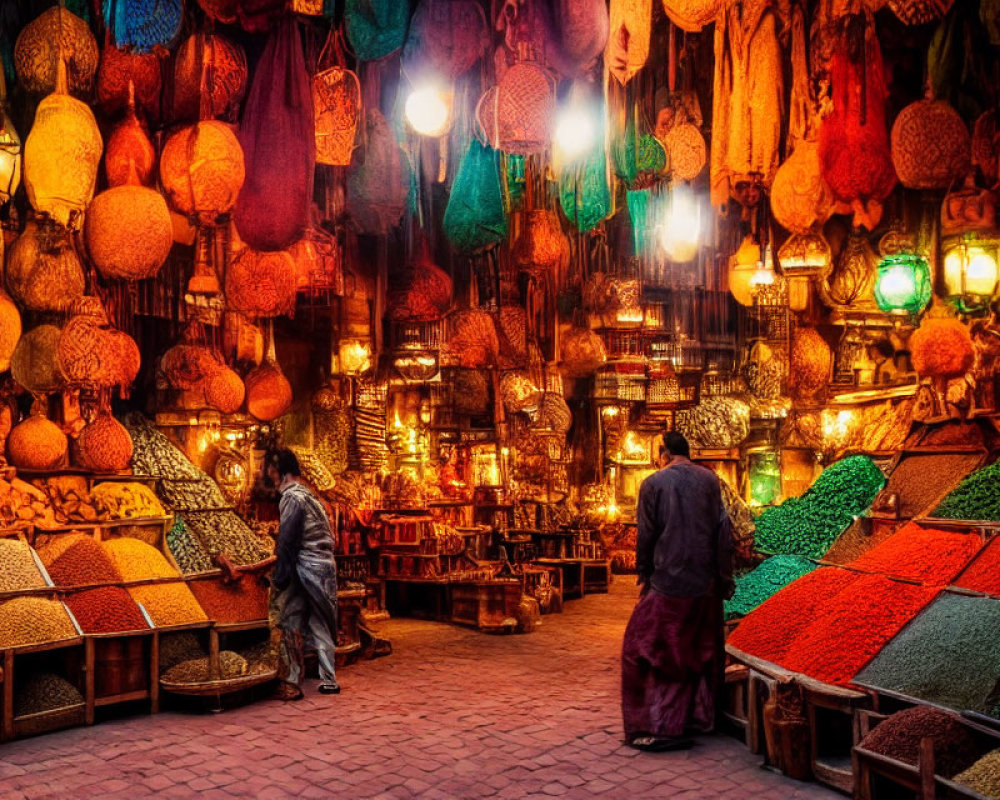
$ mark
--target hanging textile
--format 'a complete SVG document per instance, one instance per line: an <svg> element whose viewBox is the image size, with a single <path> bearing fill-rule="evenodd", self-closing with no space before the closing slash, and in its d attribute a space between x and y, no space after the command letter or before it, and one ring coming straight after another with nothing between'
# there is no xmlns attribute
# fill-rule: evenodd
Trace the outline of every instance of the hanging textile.
<svg viewBox="0 0 1000 800"><path fill-rule="evenodd" d="M652 18L652 0L610 0L610 25L607 46L605 53L605 65L615 79L624 86L645 64L649 55Z"/></svg>
<svg viewBox="0 0 1000 800"><path fill-rule="evenodd" d="M410 188L410 176L401 150L386 119L377 108L369 108L366 112L366 147L355 149L348 177L348 195L352 217L362 233L375 234L384 234L399 223L405 208Z"/></svg>
<svg viewBox="0 0 1000 800"><path fill-rule="evenodd" d="M603 143L593 148L589 154L579 162L565 167L559 175L558 182L560 205L565 216L582 233L589 232L612 213L613 205L607 174L607 162Z"/></svg>
<svg viewBox="0 0 1000 800"><path fill-rule="evenodd" d="M359 60L366 61L377 60L389 55L403 46L407 32L410 14L409 3L396 0L346 0L344 19L347 36L353 50Z"/></svg>
<svg viewBox="0 0 1000 800"><path fill-rule="evenodd" d="M768 0L758 0L742 7L733 5L715 27L716 70L714 78L712 164L712 202L718 206L726 202L735 183L756 178L767 187L771 185L778 166L784 91L782 55L778 34L782 21Z"/></svg>
<svg viewBox="0 0 1000 800"><path fill-rule="evenodd" d="M647 189L626 191L626 201L631 222L633 237L634 255L638 257L644 255L652 242L653 225L652 212L652 189Z"/></svg>
<svg viewBox="0 0 1000 800"><path fill-rule="evenodd" d="M471 252L492 246L506 238L508 230L508 221L500 182L498 162L499 153L473 138L462 161L451 191L443 217L442 230L454 247L461 252Z"/></svg>
<svg viewBox="0 0 1000 800"><path fill-rule="evenodd" d="M519 63L507 70L494 95L493 128L485 129L491 142L495 140L498 148L506 152L524 155L543 151L549 146L555 107L554 87L550 75L533 62Z"/></svg>
<svg viewBox="0 0 1000 800"><path fill-rule="evenodd" d="M105 9L105 24L113 31L114 42L120 47L131 47L140 52L145 52L156 46L169 47L179 35L183 18L183 0L106 0Z"/></svg>
<svg viewBox="0 0 1000 800"><path fill-rule="evenodd" d="M280 250L288 247L301 237L309 221L315 162L315 137L310 81L306 68L297 25L293 17L287 17L271 34L257 67L240 126L239 137L245 156L246 179L235 208L233 217L241 238L251 247L258 250Z"/></svg>
<svg viewBox="0 0 1000 800"><path fill-rule="evenodd" d="M403 70L412 82L424 74L451 81L466 72L486 53L489 42L486 20L480 4L474 0L421 0L411 19L402 57Z"/></svg>
<svg viewBox="0 0 1000 800"><path fill-rule="evenodd" d="M586 72L605 49L608 41L610 22L606 0L554 0L549 8L548 27L550 31L550 40L556 44L558 51L557 64L553 64L564 76L571 77Z"/></svg>
<svg viewBox="0 0 1000 800"><path fill-rule="evenodd" d="M819 150L823 176L844 211L853 210L855 223L871 229L881 220L883 202L897 182L891 158L885 112L886 87L881 53L871 15L859 14L845 19L831 62L832 111L823 121L820 132Z"/></svg>

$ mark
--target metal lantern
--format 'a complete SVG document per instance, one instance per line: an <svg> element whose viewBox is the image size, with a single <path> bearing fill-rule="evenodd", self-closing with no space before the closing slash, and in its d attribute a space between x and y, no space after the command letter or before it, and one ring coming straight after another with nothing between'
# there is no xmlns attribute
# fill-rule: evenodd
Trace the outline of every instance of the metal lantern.
<svg viewBox="0 0 1000 800"><path fill-rule="evenodd" d="M997 244L995 240L981 239L970 234L951 242L943 247L943 278L946 296L963 313L985 313L996 291L1000 273L998 269Z"/></svg>
<svg viewBox="0 0 1000 800"><path fill-rule="evenodd" d="M742 305L749 307L753 305L754 290L763 277L760 245L753 241L752 237L747 236L743 241L737 251L730 259L729 274L729 288L735 299Z"/></svg>
<svg viewBox="0 0 1000 800"><path fill-rule="evenodd" d="M880 310L889 313L914 315L923 310L931 298L931 289L930 268L926 259L916 254L901 253L885 256L879 264L874 292L876 302Z"/></svg>

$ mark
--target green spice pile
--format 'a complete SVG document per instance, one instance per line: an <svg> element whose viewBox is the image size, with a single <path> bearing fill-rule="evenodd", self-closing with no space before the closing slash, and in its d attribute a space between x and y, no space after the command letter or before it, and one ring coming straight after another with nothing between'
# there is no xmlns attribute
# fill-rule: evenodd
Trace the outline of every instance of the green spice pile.
<svg viewBox="0 0 1000 800"><path fill-rule="evenodd" d="M878 725L861 741L862 748L917 766L921 740L926 737L933 738L935 773L950 778L971 766L976 760L977 749L975 740L972 735L961 723L957 715L934 708L918 706L896 713Z"/></svg>
<svg viewBox="0 0 1000 800"><path fill-rule="evenodd" d="M817 558L822 556L836 539L851 523L855 517L867 509L884 484L884 477L876 465L866 456L850 456L827 468L801 497L787 499L779 506L766 509L756 520L756 542L758 549L765 553L796 555Z"/></svg>
<svg viewBox="0 0 1000 800"><path fill-rule="evenodd" d="M266 641L243 650L241 654L247 662L247 674L251 675L272 672L278 668L278 658L276 649L272 647L270 641Z"/></svg>
<svg viewBox="0 0 1000 800"><path fill-rule="evenodd" d="M736 589L732 598L725 603L725 611L727 618L737 615L746 615L785 586L800 577L816 569L816 564L809 560L801 557L780 555L769 558L747 574L736 579Z"/></svg>
<svg viewBox="0 0 1000 800"><path fill-rule="evenodd" d="M0 539L0 593L45 587L45 583L37 567L28 544L18 539L6 539Z"/></svg>
<svg viewBox="0 0 1000 800"><path fill-rule="evenodd" d="M219 509L228 506L218 486L208 475L204 475L199 480L182 480L162 479L159 483L160 496L173 508L180 511L187 510Z"/></svg>
<svg viewBox="0 0 1000 800"><path fill-rule="evenodd" d="M170 683L199 683L208 681L213 679L210 673L210 659L206 657L185 661L175 665L161 675L161 680ZM248 668L247 660L238 653L231 651L221 651L219 655L220 675L216 678L229 679L240 677L247 674Z"/></svg>
<svg viewBox="0 0 1000 800"><path fill-rule="evenodd" d="M969 768L955 776L954 781L971 788L984 796L1000 800L1000 748L983 756Z"/></svg>
<svg viewBox="0 0 1000 800"><path fill-rule="evenodd" d="M909 519L926 513L929 505L945 492L954 487L980 463L982 457L977 453L951 454L914 454L905 456L895 468L889 478L887 490L897 494L899 513L902 518Z"/></svg>
<svg viewBox="0 0 1000 800"><path fill-rule="evenodd" d="M171 553L183 573L188 574L211 570L215 568L210 556L201 543L199 539L190 532L182 518L178 516L167 534L167 543Z"/></svg>
<svg viewBox="0 0 1000 800"><path fill-rule="evenodd" d="M934 510L931 515L935 517L968 520L1000 521L1000 461L973 473L964 479Z"/></svg>
<svg viewBox="0 0 1000 800"><path fill-rule="evenodd" d="M55 710L84 703L84 699L79 690L64 678L51 673L39 673L31 676L17 688L14 698L14 713L15 717Z"/></svg>
<svg viewBox="0 0 1000 800"><path fill-rule="evenodd" d="M855 678L858 683L898 692L959 710L972 710L988 714L996 712L987 701L1000 675L1000 641L995 634L1000 628L1000 600L943 593L892 640L878 654Z"/></svg>
<svg viewBox="0 0 1000 800"><path fill-rule="evenodd" d="M272 553L273 543L254 533L240 516L231 511L210 511L208 512L189 512L183 516L185 523L191 531L202 543L209 554L213 556L220 553L225 553L235 565L244 565L257 563L269 557Z"/></svg>

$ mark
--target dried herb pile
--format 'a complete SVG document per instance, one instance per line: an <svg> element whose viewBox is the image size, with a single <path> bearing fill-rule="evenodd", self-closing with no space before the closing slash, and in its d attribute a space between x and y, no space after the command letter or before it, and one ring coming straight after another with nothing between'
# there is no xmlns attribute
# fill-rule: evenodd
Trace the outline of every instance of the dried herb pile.
<svg viewBox="0 0 1000 800"><path fill-rule="evenodd" d="M13 647L36 644L74 637L78 634L61 602L41 597L18 597L0 604L0 648Z"/></svg>
<svg viewBox="0 0 1000 800"><path fill-rule="evenodd" d="M886 490L897 493L900 516L909 519L927 512L929 504L954 487L980 463L982 457L976 453L957 454L914 454L903 457L890 476Z"/></svg>
<svg viewBox="0 0 1000 800"><path fill-rule="evenodd" d="M923 738L932 737L934 741L935 772L949 779L971 766L977 759L976 742L969 731L963 727L957 715L929 707L917 706L894 714L870 731L860 744L864 748L912 765L918 765L920 743Z"/></svg>
<svg viewBox="0 0 1000 800"><path fill-rule="evenodd" d="M980 758L970 767L954 777L955 782L969 787L987 797L1000 799L1000 748L990 752Z"/></svg>
<svg viewBox="0 0 1000 800"><path fill-rule="evenodd" d="M127 591L119 587L101 587L69 595L64 602L73 614L83 632L95 634L148 629L148 626L139 608Z"/></svg>
<svg viewBox="0 0 1000 800"><path fill-rule="evenodd" d="M56 710L84 703L84 699L79 690L64 678L51 673L40 673L31 676L16 688L14 699L14 717Z"/></svg>
<svg viewBox="0 0 1000 800"><path fill-rule="evenodd" d="M947 584L964 568L982 547L982 541L978 536L956 532L922 528L914 523L909 523L884 542L853 561L848 566L867 572L878 573L938 586Z"/></svg>
<svg viewBox="0 0 1000 800"><path fill-rule="evenodd" d="M197 658L205 657L207 653L199 642L198 637L190 631L161 635L159 651L159 670L164 672L180 662Z"/></svg>
<svg viewBox="0 0 1000 800"><path fill-rule="evenodd" d="M727 617L748 614L778 591L796 579L816 569L816 563L799 556L790 556L780 555L769 558L747 574L736 579L736 588L733 597L725 602L725 612Z"/></svg>
<svg viewBox="0 0 1000 800"><path fill-rule="evenodd" d="M162 516L166 513L164 508L154 493L145 485L134 482L107 481L96 485L91 491L91 496L98 505L107 509L112 519L127 519Z"/></svg>
<svg viewBox="0 0 1000 800"><path fill-rule="evenodd" d="M1000 521L1000 461L969 474L933 511L931 516L943 518L971 520Z"/></svg>
<svg viewBox="0 0 1000 800"><path fill-rule="evenodd" d="M996 595L1000 595L1000 538L994 538L969 565L963 573L954 581L954 585L968 589Z"/></svg>
<svg viewBox="0 0 1000 800"><path fill-rule="evenodd" d="M212 680L209 658L205 657L181 662L175 665L162 674L161 679L171 683L198 683ZM247 674L248 668L247 660L241 655L233 651L221 651L219 655L220 675L216 678L229 679L240 677Z"/></svg>
<svg viewBox="0 0 1000 800"><path fill-rule="evenodd" d="M214 569L215 567L210 556L197 537L192 534L182 518L178 516L167 534L167 544L174 558L181 570L185 575Z"/></svg>
<svg viewBox="0 0 1000 800"><path fill-rule="evenodd" d="M856 673L908 622L933 599L938 589L893 581L881 575L862 575L859 579L834 596L822 607L814 620L796 636L780 664L785 667L825 682L837 685L848 685Z"/></svg>
<svg viewBox="0 0 1000 800"><path fill-rule="evenodd" d="M882 650L855 678L859 683L898 692L959 710L969 709L996 716L998 711L988 699L1000 675L1000 640L996 637L1000 626L1000 600L951 594L945 592L892 640Z"/></svg>
<svg viewBox="0 0 1000 800"><path fill-rule="evenodd" d="M837 537L845 530L855 517L866 509L884 484L884 477L876 465L866 456L850 456L827 468L801 497L787 499L781 505L766 509L756 520L756 542L758 549L765 553L796 555L818 558L826 552Z"/></svg>
<svg viewBox="0 0 1000 800"><path fill-rule="evenodd" d="M93 584L121 582L123 578L101 543L86 534L63 534L38 547L38 555L56 586L65 587L73 587Z"/></svg>
<svg viewBox="0 0 1000 800"><path fill-rule="evenodd" d="M245 565L257 563L269 557L272 553L273 543L254 533L239 515L231 511L210 511L206 512L189 512L183 515L185 523L211 556L224 552L235 565Z"/></svg>
<svg viewBox="0 0 1000 800"><path fill-rule="evenodd" d="M37 567L28 544L18 539L0 539L0 593L45 587L45 582Z"/></svg>
<svg viewBox="0 0 1000 800"><path fill-rule="evenodd" d="M794 581L771 597L743 619L730 636L727 643L749 654L776 663L781 663L795 637L815 619L836 595L849 587L861 577L858 573L833 567L821 567Z"/></svg>
<svg viewBox="0 0 1000 800"><path fill-rule="evenodd" d="M132 598L143 605L153 622L158 628L204 621L209 619L186 584L180 581L169 583L153 584L131 587L128 591Z"/></svg>

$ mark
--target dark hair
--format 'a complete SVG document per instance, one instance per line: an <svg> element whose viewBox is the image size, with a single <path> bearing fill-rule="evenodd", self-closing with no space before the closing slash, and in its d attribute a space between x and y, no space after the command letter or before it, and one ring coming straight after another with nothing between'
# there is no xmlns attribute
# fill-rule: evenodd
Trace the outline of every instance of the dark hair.
<svg viewBox="0 0 1000 800"><path fill-rule="evenodd" d="M687 440L683 435L675 431L667 432L663 437L663 445L668 452L673 456L677 456L686 458L690 458L690 448Z"/></svg>
<svg viewBox="0 0 1000 800"><path fill-rule="evenodd" d="M281 476L288 474L298 478L301 475L299 463L295 454L290 450L286 448L280 448L269 451L266 460L267 465L273 465Z"/></svg>

